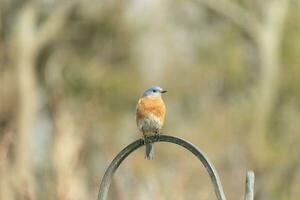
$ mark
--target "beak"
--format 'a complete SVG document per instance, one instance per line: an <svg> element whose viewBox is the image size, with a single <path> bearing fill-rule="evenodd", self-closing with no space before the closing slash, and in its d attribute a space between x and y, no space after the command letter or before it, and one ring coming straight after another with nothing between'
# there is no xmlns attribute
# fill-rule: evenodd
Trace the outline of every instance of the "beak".
<svg viewBox="0 0 300 200"><path fill-rule="evenodd" d="M166 90L162 90L161 93L166 93L168 91Z"/></svg>

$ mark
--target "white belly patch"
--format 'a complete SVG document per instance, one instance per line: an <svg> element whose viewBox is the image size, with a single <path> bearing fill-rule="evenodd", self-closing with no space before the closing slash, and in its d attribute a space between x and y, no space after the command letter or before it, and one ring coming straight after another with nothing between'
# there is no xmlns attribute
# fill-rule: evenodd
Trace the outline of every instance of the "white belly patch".
<svg viewBox="0 0 300 200"><path fill-rule="evenodd" d="M143 119L139 120L138 123L139 130L145 134L146 135L153 135L161 129L161 124L162 126L160 119L152 114L149 114L148 116Z"/></svg>

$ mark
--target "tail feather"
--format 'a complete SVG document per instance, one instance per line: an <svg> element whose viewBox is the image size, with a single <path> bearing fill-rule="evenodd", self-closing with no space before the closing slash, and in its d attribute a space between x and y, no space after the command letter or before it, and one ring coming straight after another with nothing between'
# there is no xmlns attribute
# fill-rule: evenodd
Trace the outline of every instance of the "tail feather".
<svg viewBox="0 0 300 200"><path fill-rule="evenodd" d="M152 160L154 155L154 151L153 144L151 143L147 143L146 146L146 153L145 158L148 160Z"/></svg>

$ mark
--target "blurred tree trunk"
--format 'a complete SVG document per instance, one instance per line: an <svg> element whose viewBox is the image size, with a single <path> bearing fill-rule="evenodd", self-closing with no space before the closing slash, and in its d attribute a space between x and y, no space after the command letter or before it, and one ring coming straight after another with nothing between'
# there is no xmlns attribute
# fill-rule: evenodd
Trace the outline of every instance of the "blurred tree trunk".
<svg viewBox="0 0 300 200"><path fill-rule="evenodd" d="M8 154L9 150L14 138L13 136L14 134L14 130L13 132L12 128L7 128L7 129L3 131L3 134L0 143L0 178L1 176L0 183L0 199L12 200L14 196L13 193L13 189L11 186L11 176L10 169L11 167L9 161Z"/></svg>
<svg viewBox="0 0 300 200"><path fill-rule="evenodd" d="M269 122L274 105L274 101L277 95L281 60L280 49L282 31L288 8L289 0L272 0L259 5L267 8L261 9L262 13L262 23L256 16L232 1L210 0L198 0L201 4L214 11L218 14L223 16L235 25L250 38L254 45L255 51L257 55L260 71L256 92L256 99L253 122L253 129L250 138L250 150L257 164L261 164L269 162L273 157L272 153L274 152L267 140L267 130ZM257 148L251 148L255 146Z"/></svg>
<svg viewBox="0 0 300 200"><path fill-rule="evenodd" d="M33 4L29 3L21 9L18 20L16 32L15 47L17 52L16 55L16 67L19 95L18 100L19 98L18 128L17 127L18 134L16 148L16 166L17 178L16 182L18 190L21 194L20 195L29 199L34 199L33 195L34 193L33 176L31 168L31 157L30 152L31 142L31 138L37 114L37 83L34 66L37 52L37 48L35 40L35 31L36 15Z"/></svg>
<svg viewBox="0 0 300 200"><path fill-rule="evenodd" d="M54 113L55 127L54 131L56 136L54 141L53 158L55 169L54 169L57 177L56 186L57 199L61 200L74 199L88 199L87 196L89 196L85 193L87 185L84 180L84 174L83 169L79 167L80 153L83 147L83 139L81 133L82 133L78 128L78 126L75 121L74 117L71 113L67 108L63 101L57 101L56 104Z"/></svg>
<svg viewBox="0 0 300 200"><path fill-rule="evenodd" d="M16 162L15 169L17 173L15 176L15 181L17 192L22 198L35 199L34 184L34 175L32 171L32 154L31 150L32 142L32 137L38 110L38 91L37 78L35 66L39 52L48 44L52 41L64 25L65 20L76 1L66 1L53 10L44 23L38 26L37 21L37 6L34 1L26 3L20 10L17 20L17 26L14 33L13 44L11 49L16 49L15 59L18 93L18 111L19 109L17 130L18 134L16 144Z"/></svg>
<svg viewBox="0 0 300 200"><path fill-rule="evenodd" d="M289 1L287 0L273 0L275 1L270 1L268 6L263 14L263 25L257 43L257 48L260 61L260 70L261 72L258 84L258 88L256 102L256 111L254 114L254 125L252 135L252 147L256 145L256 149L252 148L254 151L259 152L256 157L261 162L268 162L275 156L271 153L277 153L274 149L270 148L267 140L268 126L270 121L271 115L278 92L280 77L280 72L281 58L280 49L282 32L284 23L287 13Z"/></svg>

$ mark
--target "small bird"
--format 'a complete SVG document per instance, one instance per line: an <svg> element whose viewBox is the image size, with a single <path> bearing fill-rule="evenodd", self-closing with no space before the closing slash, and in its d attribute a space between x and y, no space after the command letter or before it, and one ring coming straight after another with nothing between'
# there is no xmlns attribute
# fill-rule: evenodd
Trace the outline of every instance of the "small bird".
<svg viewBox="0 0 300 200"><path fill-rule="evenodd" d="M142 97L139 100L136 107L136 121L138 129L141 131L144 137L144 141L146 145L146 153L145 157L149 160L153 159L154 150L153 149L153 144L147 140L147 136L155 135L159 136L162 127L164 123L165 117L165 105L163 99L161 98L161 94L167 92L167 91L158 86L152 86L144 92Z"/></svg>

